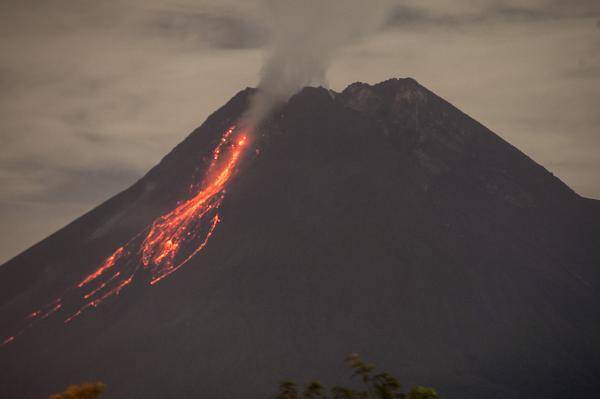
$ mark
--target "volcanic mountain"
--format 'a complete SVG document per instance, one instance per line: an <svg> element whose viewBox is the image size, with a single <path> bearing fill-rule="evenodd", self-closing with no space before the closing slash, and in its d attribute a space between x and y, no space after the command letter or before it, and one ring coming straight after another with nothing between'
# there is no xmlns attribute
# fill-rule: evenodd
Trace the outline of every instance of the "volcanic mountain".
<svg viewBox="0 0 600 399"><path fill-rule="evenodd" d="M582 197L514 147L412 79L393 79L374 85L355 83L338 93L322 88L303 88L251 133L238 124L256 90L243 89L135 184L0 267L0 398L40 398L78 381L101 380L108 384L107 398L269 398L279 380L290 379L302 382L318 377L327 384L346 383L341 361L351 351L399 377L403 383L433 386L446 398L588 398L600 393L600 202Z"/></svg>

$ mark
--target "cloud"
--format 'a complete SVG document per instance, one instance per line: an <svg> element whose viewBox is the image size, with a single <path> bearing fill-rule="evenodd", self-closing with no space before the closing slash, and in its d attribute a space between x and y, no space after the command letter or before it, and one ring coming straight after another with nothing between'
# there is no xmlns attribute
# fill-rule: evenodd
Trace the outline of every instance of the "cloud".
<svg viewBox="0 0 600 399"><path fill-rule="evenodd" d="M408 0L403 2L399 2L390 14L387 23L387 27L393 27L413 29L417 27L423 28L428 26L447 27L458 27L475 24L535 22L562 19L579 19L596 18L600 16L600 3L595 0L575 0L567 2L559 0L443 0Z"/></svg>
<svg viewBox="0 0 600 399"><path fill-rule="evenodd" d="M264 27L241 15L223 14L203 11L197 12L188 12L177 10L171 10L156 13L153 17L147 21L147 29L161 37L182 42L194 42L200 46L205 45L219 49L239 49L258 48L263 46L267 40L267 33Z"/></svg>

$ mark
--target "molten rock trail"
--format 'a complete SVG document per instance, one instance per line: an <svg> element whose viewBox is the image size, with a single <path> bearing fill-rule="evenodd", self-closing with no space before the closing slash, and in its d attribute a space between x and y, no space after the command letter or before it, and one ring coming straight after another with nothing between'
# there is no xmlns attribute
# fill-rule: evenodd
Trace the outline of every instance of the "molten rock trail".
<svg viewBox="0 0 600 399"><path fill-rule="evenodd" d="M150 284L153 285L175 272L206 247L220 220L219 209L226 193L226 188L234 174L248 143L248 136L244 133L236 133L236 126L232 126L224 132L220 140L212 152L212 158L203 179L190 185L191 198L181 202L171 211L159 217L146 229L118 248L99 266L76 285L49 304L31 313L26 319L26 327L3 341L3 345L14 341L16 337L39 321L62 309L63 296L75 290L83 303L76 311L65 318L63 322L68 323L88 309L99 305L108 298L118 294L133 281L139 270L146 270L150 276Z"/></svg>

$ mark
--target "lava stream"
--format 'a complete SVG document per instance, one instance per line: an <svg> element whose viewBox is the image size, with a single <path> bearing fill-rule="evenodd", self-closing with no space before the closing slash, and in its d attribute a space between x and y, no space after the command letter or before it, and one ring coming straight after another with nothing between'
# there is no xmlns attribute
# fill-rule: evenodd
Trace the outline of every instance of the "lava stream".
<svg viewBox="0 0 600 399"><path fill-rule="evenodd" d="M211 161L203 179L190 185L191 197L180 203L172 210L156 218L149 226L126 243L118 248L109 256L91 273L83 278L76 286L69 289L60 298L27 316L28 324L18 333L5 339L1 346L14 341L16 337L34 324L36 320L42 320L64 307L62 297L75 290L79 302L84 301L76 311L66 318L63 322L68 323L88 309L97 306L109 297L119 294L121 290L132 283L137 272L141 269L149 272L151 286L173 273L204 249L220 221L219 209L223 201L226 188L236 170L248 144L248 137L245 133L234 134L237 127L233 126L225 131L212 153Z"/></svg>

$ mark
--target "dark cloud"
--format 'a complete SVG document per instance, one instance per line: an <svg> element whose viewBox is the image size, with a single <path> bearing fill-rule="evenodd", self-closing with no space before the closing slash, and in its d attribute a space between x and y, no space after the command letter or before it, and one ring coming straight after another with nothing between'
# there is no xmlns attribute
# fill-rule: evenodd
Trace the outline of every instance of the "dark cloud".
<svg viewBox="0 0 600 399"><path fill-rule="evenodd" d="M567 1L559 0L547 0L547 7L549 14L559 17L574 18L595 18L600 16L600 3L596 0L571 0Z"/></svg>
<svg viewBox="0 0 600 399"><path fill-rule="evenodd" d="M582 79L600 79L600 65L596 64L597 65L581 65L571 70L566 73L566 77Z"/></svg>
<svg viewBox="0 0 600 399"><path fill-rule="evenodd" d="M436 16L428 10L423 8L404 5L399 5L391 9L390 14L386 20L386 26L389 27L397 26L402 27L413 27L417 25L436 23Z"/></svg>
<svg viewBox="0 0 600 399"><path fill-rule="evenodd" d="M108 165L99 168L95 165L78 165L77 169L61 167L51 168L43 161L32 160L29 162L24 159L13 163L3 162L0 166L8 172L0 176L0 183L13 185L13 191L2 193L0 200L4 204L14 202L38 202L41 198L46 203L62 204L67 203L94 203L97 199L108 196L106 187L114 187L117 192L138 180L142 172L135 168L120 167Z"/></svg>
<svg viewBox="0 0 600 399"><path fill-rule="evenodd" d="M147 28L162 36L175 40L186 42L194 42L200 45L208 45L213 48L232 49L244 49L261 47L266 42L267 36L266 29L255 21L242 16L212 13L208 12L188 12L177 10L157 12L155 16L148 21Z"/></svg>
<svg viewBox="0 0 600 399"><path fill-rule="evenodd" d="M544 9L533 9L521 7L500 7L491 13L491 17L495 17L509 21L522 22L540 21L554 17Z"/></svg>
<svg viewBox="0 0 600 399"><path fill-rule="evenodd" d="M136 169L119 168L111 167L113 168L97 169L91 165L87 168L74 170L57 170L52 172L59 175L60 179L58 179L55 185L47 187L44 193L44 198L48 201L59 203L69 202L82 203L93 203L100 198L108 199L109 196L126 188L140 178L141 172ZM113 188L112 192L107 193L106 187ZM94 182L94 185L87 185L90 181Z"/></svg>
<svg viewBox="0 0 600 399"><path fill-rule="evenodd" d="M444 27L457 27L472 24L482 24L496 22L510 22L514 23L531 22L573 18L594 18L600 16L600 3L596 0L574 0L566 2L562 0L518 1L497 1L493 0L473 2L458 0L444 7L444 3L435 5L433 1L410 2L397 5L391 12L387 22L387 26L394 27L408 28L433 26Z"/></svg>

